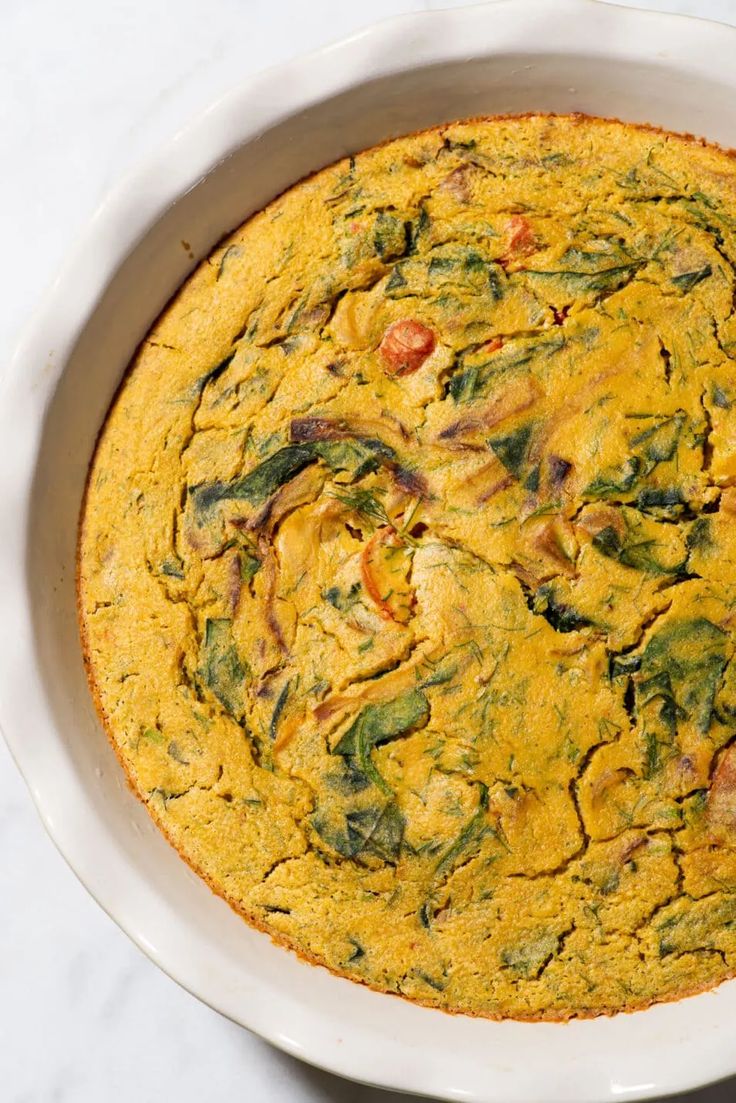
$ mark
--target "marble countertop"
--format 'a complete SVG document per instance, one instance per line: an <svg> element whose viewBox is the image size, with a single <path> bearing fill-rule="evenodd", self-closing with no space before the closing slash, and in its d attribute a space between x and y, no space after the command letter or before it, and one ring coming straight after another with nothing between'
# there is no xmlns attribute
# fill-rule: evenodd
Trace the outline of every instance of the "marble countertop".
<svg viewBox="0 0 736 1103"><path fill-rule="evenodd" d="M5 362L19 330L100 199L120 175L253 67L262 67L351 32L373 19L404 11L454 6L452 0L371 0L370 6L343 0L165 0L64 0L2 0L0 7L0 214L6 261L0 281L0 365ZM5 746L0 739L0 1096L4 1103L149 1103L175 1098L181 1103L222 1098L274 1103L395 1103L409 1098L353 1085L289 1059L196 1001L147 960L88 896L45 834ZM641 6L708 16L736 24L736 0L642 0ZM736 1080L685 1097L692 1103L728 1103L736 1098Z"/></svg>

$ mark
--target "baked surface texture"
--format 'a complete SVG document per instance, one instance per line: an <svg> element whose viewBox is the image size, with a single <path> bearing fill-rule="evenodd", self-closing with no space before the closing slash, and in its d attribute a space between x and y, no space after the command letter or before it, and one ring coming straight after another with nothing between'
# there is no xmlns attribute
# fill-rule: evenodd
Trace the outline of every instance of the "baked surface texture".
<svg viewBox="0 0 736 1103"><path fill-rule="evenodd" d="M329 167L292 188L236 231L187 281L144 341L107 418L91 468L80 539L78 604L89 674L99 713L132 785L180 854L249 921L310 959L355 980L448 1010L498 1017L563 1018L630 1010L711 987L736 972L736 565L736 160L715 146L646 128L582 117L532 116L469 121L399 139Z"/></svg>

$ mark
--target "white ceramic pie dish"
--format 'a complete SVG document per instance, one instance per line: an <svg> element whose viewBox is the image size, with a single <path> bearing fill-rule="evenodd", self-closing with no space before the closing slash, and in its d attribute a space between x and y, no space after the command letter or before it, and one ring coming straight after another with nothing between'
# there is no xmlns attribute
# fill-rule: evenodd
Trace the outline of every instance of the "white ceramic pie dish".
<svg viewBox="0 0 736 1103"><path fill-rule="evenodd" d="M407 16L250 81L214 106L117 190L98 213L3 376L0 394L0 622L3 626L0 672L0 723L47 828L75 872L103 907L154 961L199 998L298 1057L355 1079L447 1099L497 1103L577 1103L645 1098L681 1091L736 1072L736 980L704 995L634 1014L564 1025L499 1023L447 1015L370 991L300 961L246 925L193 874L164 840L129 790L94 714L82 667L75 612L74 567L77 519L87 465L99 426L129 356L157 313L191 268L226 231L302 175L348 152L426 125L475 114L533 110L581 110L690 131L736 147L736 30L719 25L601 5L589 0L505 0L480 7Z"/></svg>

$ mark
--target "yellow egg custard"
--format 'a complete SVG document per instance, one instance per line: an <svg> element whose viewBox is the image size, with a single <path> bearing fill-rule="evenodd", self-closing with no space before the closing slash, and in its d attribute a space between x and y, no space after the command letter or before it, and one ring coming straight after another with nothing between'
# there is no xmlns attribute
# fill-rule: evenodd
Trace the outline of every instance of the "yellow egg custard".
<svg viewBox="0 0 736 1103"><path fill-rule="evenodd" d="M722 150L687 137L595 118L534 116L468 121L402 138L337 163L298 184L245 223L196 270L146 337L108 415L90 471L79 551L79 609L90 680L102 720L134 789L182 856L249 921L307 958L350 978L442 1009L495 1017L558 1019L629 1010L708 988L736 972L736 160Z"/></svg>

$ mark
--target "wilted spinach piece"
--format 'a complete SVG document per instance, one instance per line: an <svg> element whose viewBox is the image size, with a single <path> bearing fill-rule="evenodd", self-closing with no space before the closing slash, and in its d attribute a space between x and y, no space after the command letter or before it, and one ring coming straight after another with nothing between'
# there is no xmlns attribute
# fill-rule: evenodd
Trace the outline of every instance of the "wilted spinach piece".
<svg viewBox="0 0 736 1103"><path fill-rule="evenodd" d="M248 676L248 669L241 661L232 637L232 621L226 617L206 620L204 637L200 653L200 663L199 674L203 682L213 693L228 712L237 720L241 720L244 712L244 684Z"/></svg>
<svg viewBox="0 0 736 1103"><path fill-rule="evenodd" d="M430 258L428 270L428 275L431 282L441 279L443 275L451 273L457 265L455 257L442 255L437 255Z"/></svg>
<svg viewBox="0 0 736 1103"><path fill-rule="evenodd" d="M345 471L349 472L353 481L374 470L383 462L394 461L397 453L389 446L377 439L359 438L318 441L312 445L315 455L322 459L334 473Z"/></svg>
<svg viewBox="0 0 736 1103"><path fill-rule="evenodd" d="M671 283L684 293L688 293L692 288L705 279L712 275L712 268L710 264L707 264L700 269L681 274L672 278Z"/></svg>
<svg viewBox="0 0 736 1103"><path fill-rule="evenodd" d="M551 583L539 587L534 597L532 609L536 613L541 614L556 631L563 633L574 631L591 626L593 622L581 614L572 606L559 600L556 596Z"/></svg>
<svg viewBox="0 0 736 1103"><path fill-rule="evenodd" d="M571 246L560 258L560 268L544 271L525 270L525 276L548 281L556 279L567 285L573 294L582 294L589 292L606 292L614 290L622 286L635 275L641 265L621 249L612 250L608 247L604 251Z"/></svg>
<svg viewBox="0 0 736 1103"><path fill-rule="evenodd" d="M176 741L172 740L168 743L167 754L175 761L179 764L187 766L190 765L190 761L184 757L180 748Z"/></svg>
<svg viewBox="0 0 736 1103"><path fill-rule="evenodd" d="M529 277L542 278L559 278L569 285L572 293L579 295L588 292L603 292L615 290L621 287L637 272L638 264L627 264L615 266L595 272L588 273L580 271L559 269L560 270L543 271L525 270L525 275Z"/></svg>
<svg viewBox="0 0 736 1103"><path fill-rule="evenodd" d="M710 726L714 700L719 680L727 662L726 647L727 633L703 617L669 622L652 636L643 653L637 696L642 705L649 703L655 696L661 697L664 703L663 719L670 727L680 718L690 718L700 733L706 733Z"/></svg>
<svg viewBox="0 0 736 1103"><path fill-rule="evenodd" d="M458 857L462 854L472 845L479 844L484 835L493 831L487 821L486 814L488 807L488 790L485 784L479 782L479 800L477 809L442 856L436 866L436 874L440 876L452 869Z"/></svg>
<svg viewBox="0 0 736 1103"><path fill-rule="evenodd" d="M505 273L500 265L487 261L476 252L469 252L466 258L465 266L468 271L475 272L482 272L487 278L489 295L494 302L503 298L504 290L503 280Z"/></svg>
<svg viewBox="0 0 736 1103"><path fill-rule="evenodd" d="M529 473L524 483L524 488L528 490L532 493L536 493L538 491L540 483L540 465L536 465Z"/></svg>
<svg viewBox="0 0 736 1103"><path fill-rule="evenodd" d="M409 222L407 228L407 242L408 246L407 251L411 254L417 253L420 241L430 228L431 222L429 214L426 208L422 205L416 218Z"/></svg>
<svg viewBox="0 0 736 1103"><path fill-rule="evenodd" d="M419 690L412 690L391 701L369 705L362 710L332 750L332 754L340 755L350 760L352 768L360 772L385 793L391 793L390 788L375 768L371 759L371 752L373 748L389 741L427 722L429 715L429 706L426 696Z"/></svg>
<svg viewBox="0 0 736 1103"><path fill-rule="evenodd" d="M252 505L261 504L310 464L321 458L333 472L349 471L354 480L377 468L381 463L388 464L396 475L403 470L396 461L396 453L390 446L377 439L352 437L346 432L337 433L333 427L325 429L320 419L303 419L292 424L292 438L296 437L297 441L281 448L244 476L227 482L219 481L200 484L189 490L196 515L201 519L205 519L219 502L230 500L246 501ZM331 431L335 435L331 438L325 436Z"/></svg>
<svg viewBox="0 0 736 1103"><path fill-rule="evenodd" d="M606 526L593 537L592 544L603 555L619 562L623 565L647 574L677 576L685 570L687 556L685 555L680 563L671 565L664 563L656 554L659 543L655 538L638 539L629 531L622 537L613 526Z"/></svg>
<svg viewBox="0 0 736 1103"><path fill-rule="evenodd" d="M533 427L530 423L520 427L509 434L488 439L488 444L503 465L510 473L519 478L525 465L531 441Z"/></svg>
<svg viewBox="0 0 736 1103"><path fill-rule="evenodd" d="M641 681L635 686L636 716L643 719L644 725L645 759L645 776L651 777L671 753L677 731L677 723L684 715L677 705L669 672L663 671Z"/></svg>
<svg viewBox="0 0 736 1103"><path fill-rule="evenodd" d="M458 672L458 664L449 656L443 660L439 661L425 678L423 678L420 684L423 689L431 686L440 685L450 682Z"/></svg>
<svg viewBox="0 0 736 1103"><path fill-rule="evenodd" d="M607 498L629 493L639 478L647 476L661 463L671 460L677 451L682 431L687 419L682 410L671 416L650 416L654 423L633 436L629 443L635 451L617 468L610 468L600 473L588 486L583 493L594 498ZM643 508L660 508L666 511L677 509L681 503L679 491L644 488L640 494ZM640 415L649 420L650 415Z"/></svg>
<svg viewBox="0 0 736 1103"><path fill-rule="evenodd" d="M618 677L627 677L639 671L641 666L641 655L635 654L624 654L618 655L612 654L609 659L609 674L612 679Z"/></svg>
<svg viewBox="0 0 736 1103"><path fill-rule="evenodd" d="M332 751L333 754L348 755L356 754L360 738L371 747L379 745L396 737L426 721L429 715L429 706L425 695L420 690L412 690L391 701L368 705L363 709Z"/></svg>
<svg viewBox="0 0 736 1103"><path fill-rule="evenodd" d="M441 992L446 989L446 978L442 978L434 977L423 971L415 968L413 971L414 976L436 991Z"/></svg>
<svg viewBox="0 0 736 1103"><path fill-rule="evenodd" d="M359 960L365 956L365 950L361 944L354 938L349 938L348 940L352 947L352 951L346 960L347 963L352 963Z"/></svg>
<svg viewBox="0 0 736 1103"><path fill-rule="evenodd" d="M652 488L643 488L637 497L636 502L637 508L642 512L673 519L681 515L684 510L686 503L679 488L675 487L663 488Z"/></svg>
<svg viewBox="0 0 736 1103"><path fill-rule="evenodd" d="M185 576L184 571L184 564L178 555L174 551L161 563L161 572L165 575L179 580L183 580Z"/></svg>
<svg viewBox="0 0 736 1103"><path fill-rule="evenodd" d="M240 561L240 574L241 580L247 583L251 581L261 568L262 564L261 561L255 553L248 548L242 548L239 553Z"/></svg>
<svg viewBox="0 0 736 1103"><path fill-rule="evenodd" d="M226 357L196 381L195 387L197 392L201 393L209 383L215 382L227 369L234 358L235 353L234 351Z"/></svg>
<svg viewBox="0 0 736 1103"><path fill-rule="evenodd" d="M558 951L560 942L559 937L551 932L542 932L528 941L506 949L501 952L501 960L503 965L527 979L537 977L543 967Z"/></svg>
<svg viewBox="0 0 736 1103"><path fill-rule="evenodd" d="M406 223L388 211L380 211L377 216L374 229L374 244L376 252L382 260L391 259L400 256L406 251L408 243L408 235Z"/></svg>
<svg viewBox="0 0 736 1103"><path fill-rule="evenodd" d="M385 860L394 861L398 858L404 833L405 821L395 802L391 799L377 815L373 809L348 814L346 820L349 831L362 840L361 850L369 849Z"/></svg>
<svg viewBox="0 0 736 1103"><path fill-rule="evenodd" d="M659 956L663 957L673 953L681 954L700 951L705 947L719 946L720 942L719 936L724 932L732 931L736 923L736 895L729 893L716 893L710 897L696 902L693 906L675 913L667 908L654 925L654 929L660 937Z"/></svg>
<svg viewBox="0 0 736 1103"><path fill-rule="evenodd" d="M699 516L693 523L687 538L687 545L689 553L695 550L702 550L712 545L711 525L710 520L707 516Z"/></svg>
<svg viewBox="0 0 736 1103"><path fill-rule="evenodd" d="M393 269L385 288L386 292L389 297L396 297L391 293L396 293L407 286L407 280L402 270L401 264L397 264Z"/></svg>
<svg viewBox="0 0 736 1103"><path fill-rule="evenodd" d="M370 807L348 812L339 827L332 825L326 817L316 814L311 821L313 828L327 844L344 857L357 858L364 854L371 854L385 861L395 862L399 858L405 825L405 820L393 799L382 806Z"/></svg>
<svg viewBox="0 0 736 1103"><path fill-rule="evenodd" d="M227 482L218 481L201 484L190 489L195 511L200 516L207 515L217 503L227 500L244 500L253 505L261 504L281 486L292 478L315 459L314 449L308 446L288 445L274 453L243 477Z"/></svg>
<svg viewBox="0 0 736 1103"><path fill-rule="evenodd" d="M641 462L638 456L631 456L617 469L608 469L597 476L584 490L584 495L594 498L606 498L629 492L635 483L641 468Z"/></svg>
<svg viewBox="0 0 736 1103"><path fill-rule="evenodd" d="M325 775L325 782L328 787L342 796L348 797L363 791L370 786L371 782L354 764L354 759L348 757L340 761L338 770L331 771Z"/></svg>
<svg viewBox="0 0 736 1103"><path fill-rule="evenodd" d="M728 396L722 388L717 384L713 384L712 395L713 404L717 407L723 409L730 409L732 404Z"/></svg>
<svg viewBox="0 0 736 1103"><path fill-rule="evenodd" d="M395 450L381 439L360 435L349 418L331 418L310 416L292 419L290 430L291 441L301 447L311 447L315 456L322 459L333 472L348 471L353 481L381 465L388 467L395 474L402 470Z"/></svg>
<svg viewBox="0 0 736 1103"><path fill-rule="evenodd" d="M283 686L276 700L269 725L269 736L272 741L276 739L279 721L287 701L291 686L291 682L287 681Z"/></svg>
<svg viewBox="0 0 736 1103"><path fill-rule="evenodd" d="M630 442L632 447L639 448L643 458L648 462L646 466L646 474L650 471L659 463L672 459L677 449L681 432L687 418L683 412L679 412L674 415L658 419L655 424L635 435Z"/></svg>
<svg viewBox="0 0 736 1103"><path fill-rule="evenodd" d="M432 253L427 271L430 284L450 284L456 287L470 290L476 294L487 294L494 303L503 297L505 273L497 263L484 257L474 249L451 247L444 245L439 247Z"/></svg>
<svg viewBox="0 0 736 1103"><path fill-rule="evenodd" d="M466 368L453 374L449 381L448 392L456 404L472 401L475 396L479 380L479 369L477 365Z"/></svg>
<svg viewBox="0 0 736 1103"><path fill-rule="evenodd" d="M616 529L612 526L607 526L602 529L593 537L592 544L602 555L619 560L622 548L622 540Z"/></svg>

